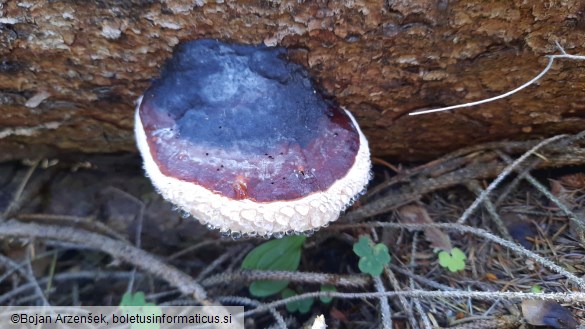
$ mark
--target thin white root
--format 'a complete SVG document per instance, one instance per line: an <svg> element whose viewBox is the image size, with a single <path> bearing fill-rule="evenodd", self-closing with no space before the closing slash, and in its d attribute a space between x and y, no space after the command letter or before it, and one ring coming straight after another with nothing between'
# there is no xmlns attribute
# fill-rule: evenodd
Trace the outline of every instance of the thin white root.
<svg viewBox="0 0 585 329"><path fill-rule="evenodd" d="M473 102L456 105L440 108L427 110L417 111L408 114L411 116L446 111L461 108L470 107L478 105L495 101L509 96L531 85L544 76L551 68L555 60L558 59L585 60L585 56L567 54L565 50L564 50L557 41L556 45L561 53L560 55L548 55L549 60L547 65L544 70L532 79L518 87L512 90L494 97L489 98Z"/></svg>

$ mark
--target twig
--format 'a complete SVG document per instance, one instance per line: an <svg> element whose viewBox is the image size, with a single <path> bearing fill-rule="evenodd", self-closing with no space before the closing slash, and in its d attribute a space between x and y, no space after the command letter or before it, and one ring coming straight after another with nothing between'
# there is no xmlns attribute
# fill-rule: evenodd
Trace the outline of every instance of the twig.
<svg viewBox="0 0 585 329"><path fill-rule="evenodd" d="M234 255L238 250L238 248L232 248L232 249L225 252L214 260L211 264L207 265L199 274L196 279L200 281L205 278L208 274L212 273L221 264L228 259L232 258Z"/></svg>
<svg viewBox="0 0 585 329"><path fill-rule="evenodd" d="M171 255L167 257L167 260L173 260L182 256L188 253L192 252L208 245L214 245L219 243L220 241L218 240L205 240L194 245L190 246ZM223 242L229 242L227 241L221 241Z"/></svg>
<svg viewBox="0 0 585 329"><path fill-rule="evenodd" d="M235 268L239 269L242 261L247 255L254 247L253 245L247 243L245 244L240 244L238 250L238 251L235 256L231 259L229 264L228 265L223 272L234 271Z"/></svg>
<svg viewBox="0 0 585 329"><path fill-rule="evenodd" d="M30 269L30 260L25 261L21 264L16 263L11 259L7 257L0 254L0 262L6 267L10 267L10 270L6 269L6 273L0 278L0 283L4 278L4 277L9 275L15 271L19 272L22 275L28 280L31 285L35 290L37 297L42 299L44 304L48 306L48 302L45 298L42 290L40 287L38 282L32 273L32 269Z"/></svg>
<svg viewBox="0 0 585 329"><path fill-rule="evenodd" d="M502 219L499 215L494 205L491 201L489 197L486 196L483 202L485 208L491 217L493 222L498 230L501 236L507 240L512 241L514 240L508 231L508 230ZM483 191L479 184L476 180L472 180L467 183L467 187L474 193L480 196Z"/></svg>
<svg viewBox="0 0 585 329"><path fill-rule="evenodd" d="M393 264L389 264L393 271L400 273L409 277L415 280L420 283L436 289L447 291L455 291L456 289L446 285L439 283L420 275L415 274L403 268ZM414 290L414 286L412 289Z"/></svg>
<svg viewBox="0 0 585 329"><path fill-rule="evenodd" d="M417 311L423 322L425 329L432 329L431 323L423 309L419 299L413 297L413 302ZM418 232L414 232L412 240L412 244L410 261L409 266L412 269L414 269L416 264L416 257L415 257L417 250L418 240L420 233ZM409 276L409 284L411 290L415 290L414 276ZM412 325L415 329L419 327ZM409 274L411 272L406 272Z"/></svg>
<svg viewBox="0 0 585 329"><path fill-rule="evenodd" d="M136 229L136 240L135 244L137 248L140 248L141 242L141 237L140 237L142 230L142 211L140 211L140 215L139 217L140 219ZM134 285L136 275L137 271L137 267L135 266L134 266L131 272L132 274L128 282L127 289L125 290L129 293L132 293Z"/></svg>
<svg viewBox="0 0 585 329"><path fill-rule="evenodd" d="M55 270L57 265L58 253L56 249L53 255L49 269L49 272L47 285L45 289L47 296L49 295L52 288L53 278L55 274Z"/></svg>
<svg viewBox="0 0 585 329"><path fill-rule="evenodd" d="M456 291L436 291L413 290L409 291L396 291L376 292L354 293L347 293L324 291L314 292L301 294L260 305L256 309L244 312L244 316L250 316L265 311L270 308L278 307L289 303L311 298L330 297L344 299L377 299L381 297L395 297L402 296L412 298L470 298L491 301L501 298L509 300L539 300L563 302L576 303L581 303L585 302L585 293L581 292L559 293L535 293L513 292L491 292L469 291L458 290Z"/></svg>
<svg viewBox="0 0 585 329"><path fill-rule="evenodd" d="M26 278L28 279L27 277L28 273L22 268L24 268L26 264L24 263L19 264L15 262L11 259L7 257L0 254L0 264L1 264L5 267L4 272L0 277L0 283L15 272L18 272Z"/></svg>
<svg viewBox="0 0 585 329"><path fill-rule="evenodd" d="M511 172L515 170L518 166L522 162L543 146L561 138L565 138L565 135L557 135L542 141L538 144L525 153L511 164L506 167L498 176L474 201L465 211L461 216L457 222L459 224L463 224L475 210L480 203L484 201L487 196L498 186L500 182L504 180Z"/></svg>
<svg viewBox="0 0 585 329"><path fill-rule="evenodd" d="M137 248L141 248L141 241L142 233L145 208L144 202L132 194L113 186L109 186L103 190L103 194L107 191L111 191L112 193L116 193L121 195L130 200L138 206L138 213L136 217L136 227L134 239L135 239L134 244Z"/></svg>
<svg viewBox="0 0 585 329"><path fill-rule="evenodd" d="M241 270L236 272L221 273L210 277L201 281L201 286L208 287L220 284L239 282L246 283L261 280L277 280L304 283L329 284L337 286L352 287L363 287L372 283L371 276L365 275L345 275L302 272L272 271L250 270Z"/></svg>
<svg viewBox="0 0 585 329"><path fill-rule="evenodd" d="M32 214L19 214L14 217L22 221L32 221L51 224L66 225L72 225L81 224L84 229L97 232L98 233L103 233L122 241L128 241L126 238L105 224L91 217L82 217L66 215L61 215L38 213Z"/></svg>
<svg viewBox="0 0 585 329"><path fill-rule="evenodd" d="M379 297L380 303L380 307L381 319L382 325L384 329L392 329L392 317L388 301L388 297L384 296ZM382 281L379 276L374 276L373 278L375 290L380 293L384 293L385 289Z"/></svg>
<svg viewBox="0 0 585 329"><path fill-rule="evenodd" d="M423 195L438 190L454 186L470 179L480 179L494 177L505 167L501 164L489 165L483 163L471 164L466 167L447 173L435 178L423 177L418 177L413 179L407 184L391 190L384 194L378 199L365 204L344 215L344 218L350 221L356 221L360 220L389 211L393 208L406 204L418 199Z"/></svg>
<svg viewBox="0 0 585 329"><path fill-rule="evenodd" d="M551 201L561 210L562 210L569 219L574 222L577 226L583 230L585 230L585 219L575 213L571 209L555 196L544 186L536 180L533 176L526 172L523 177L539 191ZM500 153L500 156L508 162L512 160L504 153Z"/></svg>
<svg viewBox="0 0 585 329"><path fill-rule="evenodd" d="M200 303L196 300L192 299L176 299L168 301L159 303L158 306L194 306L199 304Z"/></svg>
<svg viewBox="0 0 585 329"><path fill-rule="evenodd" d="M7 217L12 213L17 210L20 199L23 193L26 186L39 164L41 159L36 159L33 163L29 168L26 173L19 185L16 191L12 200L8 206L5 210L0 218L0 221Z"/></svg>
<svg viewBox="0 0 585 329"><path fill-rule="evenodd" d="M532 259L544 266L564 276L577 285L581 290L585 291L585 280L569 272L553 262L533 252L526 249L522 246L496 236L491 233L481 229L459 224L447 223L425 224L409 224L380 222L366 222L368 223L345 224L330 225L327 229L344 229L349 228L354 229L359 227L368 228L373 227L396 228L415 230L423 230L430 227L433 227L473 234L484 238L510 249L515 252L521 255Z"/></svg>
<svg viewBox="0 0 585 329"><path fill-rule="evenodd" d="M73 228L25 223L11 221L0 223L0 237L17 237L28 238L33 237L45 239L55 239L78 243L97 249L136 266L144 271L162 278L175 287L179 289L184 294L192 296L206 306L212 304L207 299L205 290L192 278L174 267L163 262L158 258L147 252L130 245L99 234Z"/></svg>
<svg viewBox="0 0 585 329"><path fill-rule="evenodd" d="M536 158L519 172L517 169L518 176L517 174L512 181L505 186L502 190L498 191L498 196L494 204L494 207L499 207L500 204L506 200L509 194L516 190L516 188L524 178L524 175L534 168L541 160L540 158ZM495 150L496 153L501 154L505 153L499 150ZM508 164L513 161L511 159Z"/></svg>
<svg viewBox="0 0 585 329"><path fill-rule="evenodd" d="M427 315L424 311L421 304L419 299L417 298L413 298L413 300L415 307L421 318L423 322L425 329L433 329L433 327Z"/></svg>
<svg viewBox="0 0 585 329"><path fill-rule="evenodd" d="M153 293L147 294L145 297L146 300L152 301L156 301L161 298L168 297L176 295L180 293L177 289L172 289L170 290Z"/></svg>
<svg viewBox="0 0 585 329"><path fill-rule="evenodd" d="M567 54L561 46L557 42L557 46L560 50L562 54L560 55L548 55L549 60L547 66L536 76L527 82L520 86L512 90L494 97L472 102L451 106L436 109L417 111L408 114L412 116L431 113L444 111L461 108L470 107L502 99L511 95L531 85L544 76L551 68L556 58L557 59L564 59L581 60L585 60L585 56L573 55Z"/></svg>
<svg viewBox="0 0 585 329"><path fill-rule="evenodd" d="M246 305L256 307L262 307L265 305L255 300L243 297L233 296L224 296L222 297L218 297L218 301L223 303L232 304L236 303L242 305ZM287 327L285 322L281 315L276 311L274 307L265 307L265 310L268 310L273 316L277 322L279 328L286 329ZM234 315L238 316L239 314ZM244 315L245 317L245 312Z"/></svg>
<svg viewBox="0 0 585 329"><path fill-rule="evenodd" d="M412 308L407 299L403 296L399 296L398 298L407 317L411 325L412 329L418 329L419 327L413 312L412 313ZM392 271L388 266L384 266L384 272L386 276L387 276L394 291L398 291L402 289L401 288L398 281L396 277Z"/></svg>
<svg viewBox="0 0 585 329"><path fill-rule="evenodd" d="M400 205L411 202L430 192L451 187L473 179L479 180L497 177L506 167L505 162L499 161L498 156L493 150L504 149L509 152L523 153L539 143L537 141L528 141L524 142L494 142L474 146L456 151L442 158L417 168L412 169L412 173L407 171L394 177L387 183L380 184L381 188L374 187L371 191L387 189L386 193L379 193L378 198L368 202L345 214L343 218L350 221L357 221L386 212ZM534 167L540 169L545 168L579 165L585 164L585 148L579 145L567 146L567 142L575 141L581 134L575 134L558 143L549 144L542 147L541 152L547 157L548 161L541 161ZM535 164L531 162L527 164L521 164L519 169L530 168Z"/></svg>
<svg viewBox="0 0 585 329"><path fill-rule="evenodd" d="M111 190L115 193L118 193L126 197L131 200L138 205L139 209L136 219L135 238L134 244L139 250L141 247L141 240L143 225L144 213L145 207L144 202L133 195L118 188L111 186L104 190ZM133 274L129 280L127 288L127 292L131 293L133 290L134 283L137 270L136 265L132 271Z"/></svg>
<svg viewBox="0 0 585 329"><path fill-rule="evenodd" d="M55 282L59 282L73 280L85 280L92 279L96 280L103 279L128 279L132 272L122 272L124 271L111 272L79 271L81 272L61 273L57 274L51 279ZM0 304L2 304L21 293L31 289L35 289L37 285L41 285L45 284L49 281L49 277L38 279L38 283L32 281L27 284L22 285L15 288L3 295L0 295Z"/></svg>
<svg viewBox="0 0 585 329"><path fill-rule="evenodd" d="M527 174L525 177L528 181L531 184L544 195L550 200L560 209L565 213L565 215L579 227L585 230L585 220L579 215L569 209L569 207L556 197L549 191L531 175Z"/></svg>
<svg viewBox="0 0 585 329"><path fill-rule="evenodd" d="M29 280L33 279L32 280L31 282L35 285L35 290L38 300L39 298L42 302L42 306L48 306L50 305L44 294L44 293L34 275L34 272L32 268L30 256L30 253L28 253L27 258L26 265L25 267L28 274ZM52 277L49 277L49 282Z"/></svg>

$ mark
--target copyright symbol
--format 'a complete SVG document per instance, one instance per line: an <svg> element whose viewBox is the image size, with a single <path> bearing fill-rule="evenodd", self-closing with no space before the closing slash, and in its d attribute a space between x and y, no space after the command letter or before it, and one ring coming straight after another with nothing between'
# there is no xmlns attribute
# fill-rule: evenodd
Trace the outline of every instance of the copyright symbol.
<svg viewBox="0 0 585 329"><path fill-rule="evenodd" d="M11 322L14 324L18 324L20 319L20 316L17 314L12 314L11 318Z"/></svg>

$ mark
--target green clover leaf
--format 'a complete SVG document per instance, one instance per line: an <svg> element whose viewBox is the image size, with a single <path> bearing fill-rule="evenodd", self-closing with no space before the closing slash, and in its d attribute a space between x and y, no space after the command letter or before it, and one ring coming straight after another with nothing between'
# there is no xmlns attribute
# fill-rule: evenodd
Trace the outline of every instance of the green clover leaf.
<svg viewBox="0 0 585 329"><path fill-rule="evenodd" d="M355 254L361 257L371 256L372 252L372 242L370 238L366 236L360 236L358 242L353 245L353 250Z"/></svg>
<svg viewBox="0 0 585 329"><path fill-rule="evenodd" d="M337 291L335 285L325 284L321 286L321 291L324 292L335 292ZM327 304L331 302L333 298L334 297L329 297L321 296L320 298L321 302Z"/></svg>
<svg viewBox="0 0 585 329"><path fill-rule="evenodd" d="M358 242L354 244L353 249L354 253L360 257L358 264L360 271L374 276L378 276L383 272L384 266L390 262L391 258L387 247L381 243L374 245L371 239L366 236L360 236Z"/></svg>
<svg viewBox="0 0 585 329"><path fill-rule="evenodd" d="M308 299L305 299L297 301L287 303L286 308L288 312L293 313L297 311L302 314L308 313L309 312L314 301L312 297ZM295 291L289 288L285 288L281 294L282 298L286 298L298 295Z"/></svg>
<svg viewBox="0 0 585 329"><path fill-rule="evenodd" d="M458 248L453 248L450 253L446 251L440 251L438 255L440 265L445 268L452 272L456 272L465 268L465 264L466 256L463 251Z"/></svg>
<svg viewBox="0 0 585 329"><path fill-rule="evenodd" d="M162 311L160 307L153 303L146 302L144 293L140 291L133 294L130 292L126 292L123 296L119 306L122 312L131 315L153 315L158 316L162 315ZM147 324L133 323L131 325L131 329L160 329L160 324Z"/></svg>

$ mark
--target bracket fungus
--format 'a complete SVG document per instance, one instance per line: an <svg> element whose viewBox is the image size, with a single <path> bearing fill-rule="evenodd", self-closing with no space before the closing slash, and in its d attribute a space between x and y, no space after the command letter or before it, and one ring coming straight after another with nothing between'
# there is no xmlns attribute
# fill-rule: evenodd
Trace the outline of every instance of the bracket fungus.
<svg viewBox="0 0 585 329"><path fill-rule="evenodd" d="M199 40L181 44L163 68L161 75L139 100L135 116L135 134L146 172L156 189L168 200L209 227L236 234L265 235L312 231L337 219L339 215L364 189L370 178L370 154L366 138L349 112L324 99L316 90L307 72L302 66L288 61L284 48L230 44L214 40Z"/></svg>

